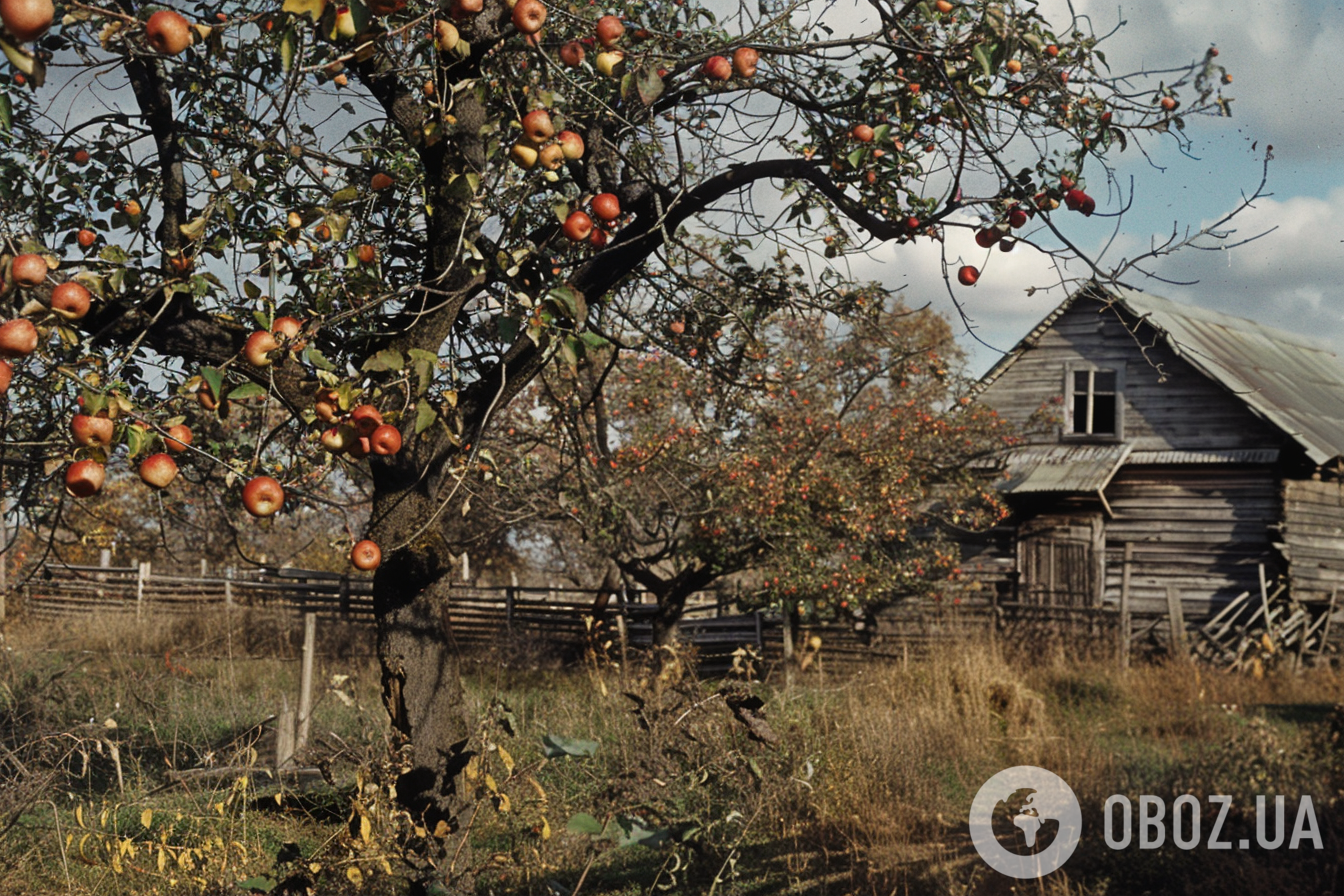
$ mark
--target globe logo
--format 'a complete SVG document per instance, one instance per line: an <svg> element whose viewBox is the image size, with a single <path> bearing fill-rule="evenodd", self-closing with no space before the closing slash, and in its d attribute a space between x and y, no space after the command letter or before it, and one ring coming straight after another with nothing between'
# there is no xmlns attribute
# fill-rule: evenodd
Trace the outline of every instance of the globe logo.
<svg viewBox="0 0 1344 896"><path fill-rule="evenodd" d="M1040 878L1061 867L1073 853L1081 837L1082 818L1080 805L1073 791L1063 779L1048 770L1032 766L1016 766L998 772L980 788L972 804L969 820L971 839L980 856L995 870L1007 876L1020 879Z"/></svg>

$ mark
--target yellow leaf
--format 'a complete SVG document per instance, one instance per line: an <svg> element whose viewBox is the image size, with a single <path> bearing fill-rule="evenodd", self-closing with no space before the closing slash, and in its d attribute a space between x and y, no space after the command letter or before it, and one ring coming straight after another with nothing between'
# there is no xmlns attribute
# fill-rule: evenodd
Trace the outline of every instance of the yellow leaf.
<svg viewBox="0 0 1344 896"><path fill-rule="evenodd" d="M498 793L498 786L494 778L490 773L486 773L484 777L484 782L487 789L492 793Z"/></svg>
<svg viewBox="0 0 1344 896"><path fill-rule="evenodd" d="M367 845L371 840L372 828L370 820L367 815L362 815L360 819L360 837Z"/></svg>
<svg viewBox="0 0 1344 896"><path fill-rule="evenodd" d="M158 872L163 873L166 867L167 859L167 850L161 847L158 852L156 862Z"/></svg>
<svg viewBox="0 0 1344 896"><path fill-rule="evenodd" d="M502 813L508 813L511 807L511 803L507 793L501 793L498 794L498 811Z"/></svg>
<svg viewBox="0 0 1344 896"><path fill-rule="evenodd" d="M549 840L552 835L552 831L546 818L543 815L540 835L542 840L545 841Z"/></svg>
<svg viewBox="0 0 1344 896"><path fill-rule="evenodd" d="M140 819L141 823L144 828L150 828L152 824L153 813L152 810L147 808L143 811Z"/></svg>
<svg viewBox="0 0 1344 896"><path fill-rule="evenodd" d="M357 866L352 866L347 870L346 877L357 887L361 885L363 878L363 874Z"/></svg>
<svg viewBox="0 0 1344 896"><path fill-rule="evenodd" d="M308 15L314 23L318 22L326 8L326 0L285 0L281 11L297 15Z"/></svg>
<svg viewBox="0 0 1344 896"><path fill-rule="evenodd" d="M310 872L315 875L320 873L323 869L322 863L316 862L312 862L308 867Z"/></svg>
<svg viewBox="0 0 1344 896"><path fill-rule="evenodd" d="M452 832L450 827L444 820L439 820L436 825L434 832L434 837L441 839L446 837Z"/></svg>
<svg viewBox="0 0 1344 896"><path fill-rule="evenodd" d="M122 874L124 870L119 854L113 853L111 860L111 865L115 874Z"/></svg>
<svg viewBox="0 0 1344 896"><path fill-rule="evenodd" d="M76 820L79 827L84 827L84 822L82 804L76 806L75 814Z"/></svg>
<svg viewBox="0 0 1344 896"><path fill-rule="evenodd" d="M503 763L508 774L512 775L516 763L504 747L498 746L497 751Z"/></svg>

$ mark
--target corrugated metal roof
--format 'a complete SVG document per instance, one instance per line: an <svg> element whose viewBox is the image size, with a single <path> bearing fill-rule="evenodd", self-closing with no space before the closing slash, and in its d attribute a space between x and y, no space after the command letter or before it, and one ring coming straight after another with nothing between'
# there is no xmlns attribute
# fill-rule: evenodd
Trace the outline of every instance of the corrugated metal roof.
<svg viewBox="0 0 1344 896"><path fill-rule="evenodd" d="M1014 450L1008 455L1006 463L1007 480L998 485L1003 492L1018 494L1050 492L1061 493L1098 493L1107 486L1117 469L1124 463L1132 447L1125 443L1121 444L1095 445L1031 446Z"/></svg>
<svg viewBox="0 0 1344 896"><path fill-rule="evenodd" d="M1247 320L1181 304L1133 290L1111 288L1110 292L1128 312L1146 319L1164 334L1170 347L1179 356L1235 394L1253 410L1299 443L1315 463L1322 464L1344 454L1344 361L1317 341Z"/></svg>
<svg viewBox="0 0 1344 896"><path fill-rule="evenodd" d="M1195 464L1199 463L1220 464L1269 464L1277 462L1280 454L1279 449L1229 449L1206 451L1172 450L1133 451L1126 460L1126 465L1146 464L1150 465L1169 464Z"/></svg>

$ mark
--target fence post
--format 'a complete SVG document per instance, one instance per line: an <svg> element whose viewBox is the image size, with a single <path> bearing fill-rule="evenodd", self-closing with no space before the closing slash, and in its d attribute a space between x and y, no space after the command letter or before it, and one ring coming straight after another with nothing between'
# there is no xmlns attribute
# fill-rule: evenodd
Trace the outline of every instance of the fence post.
<svg viewBox="0 0 1344 896"><path fill-rule="evenodd" d="M342 618L348 618L351 610L351 602L350 581L348 575L343 573L341 576L339 584L339 610Z"/></svg>
<svg viewBox="0 0 1344 896"><path fill-rule="evenodd" d="M1134 549L1132 542L1125 542L1123 552L1117 645L1119 666L1122 670L1128 668L1130 663L1130 641L1132 632L1131 597L1131 580Z"/></svg>
<svg viewBox="0 0 1344 896"><path fill-rule="evenodd" d="M506 587L505 592L506 626L506 632L512 635L512 628L515 597L516 583Z"/></svg>
<svg viewBox="0 0 1344 896"><path fill-rule="evenodd" d="M225 580L224 584L225 602L226 608L232 608L234 604L232 581L234 577L234 566L228 566L225 570Z"/></svg>
<svg viewBox="0 0 1344 896"><path fill-rule="evenodd" d="M1175 586L1168 585L1166 589L1168 608L1169 622L1171 629L1171 647L1174 656L1181 659L1187 659L1189 655L1188 651L1183 613L1179 591Z"/></svg>
<svg viewBox="0 0 1344 896"><path fill-rule="evenodd" d="M296 753L306 747L309 736L313 703L312 695L317 614L313 612L305 612L304 617L304 634L297 731L294 747Z"/></svg>
<svg viewBox="0 0 1344 896"><path fill-rule="evenodd" d="M136 612L137 620L142 619L145 596L146 583L151 574L151 563L148 561L140 561L138 565L137 580L137 597Z"/></svg>

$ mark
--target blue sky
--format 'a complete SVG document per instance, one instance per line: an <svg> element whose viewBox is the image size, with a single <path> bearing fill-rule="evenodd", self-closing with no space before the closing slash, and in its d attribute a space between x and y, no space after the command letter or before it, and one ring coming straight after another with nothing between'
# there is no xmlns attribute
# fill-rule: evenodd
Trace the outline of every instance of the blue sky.
<svg viewBox="0 0 1344 896"><path fill-rule="evenodd" d="M1344 355L1344 227L1339 226L1344 190L1344 3L1271 3L1258 0L1150 0L1122 5L1100 0L1075 0L1074 9L1092 17L1097 33L1107 32L1123 18L1127 24L1104 47L1114 73L1166 67L1177 61L1199 58L1212 43L1234 79L1225 94L1234 97L1232 119L1192 118L1188 131L1194 143L1188 158L1169 141L1147 142L1161 170L1133 150L1116 158L1120 180L1135 179L1134 207L1123 218L1108 258L1135 254L1177 226L1200 226L1221 218L1258 185L1266 146L1274 146L1265 196L1233 222L1237 238L1272 230L1248 245L1224 252L1184 252L1160 262L1155 272L1166 279L1198 282L1180 286L1130 276L1131 284L1174 300L1208 307L1315 337ZM1008 349L1062 298L1058 290L1027 297L1026 290L1059 280L1040 253L1019 250L1009 255L994 253L976 287L956 291L984 339L1000 349ZM855 266L855 274L905 288L909 302L925 302L951 314L954 308L942 280L936 245L884 249ZM1094 252L1111 236L1116 221L1099 217L1089 221L1069 215L1070 233ZM948 237L947 256L977 264L986 257L965 232ZM987 369L999 356L964 336L975 373ZM1051 21L1068 20L1065 0L1042 0L1041 9Z"/></svg>

